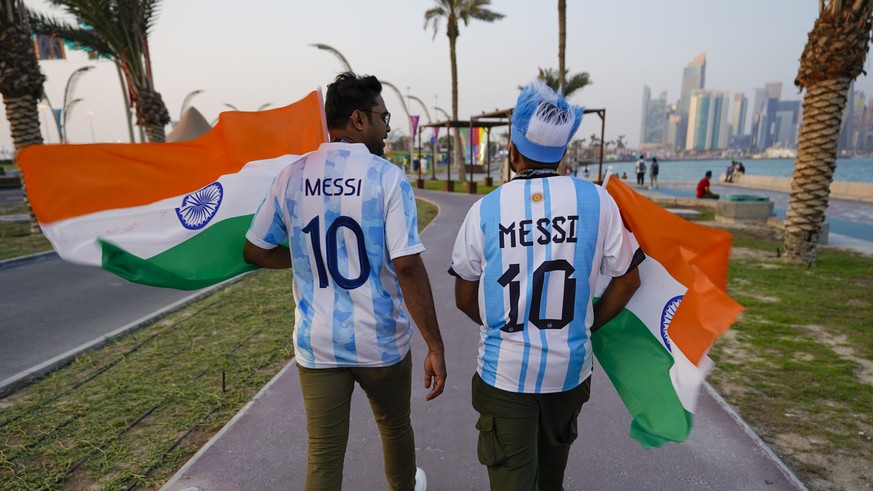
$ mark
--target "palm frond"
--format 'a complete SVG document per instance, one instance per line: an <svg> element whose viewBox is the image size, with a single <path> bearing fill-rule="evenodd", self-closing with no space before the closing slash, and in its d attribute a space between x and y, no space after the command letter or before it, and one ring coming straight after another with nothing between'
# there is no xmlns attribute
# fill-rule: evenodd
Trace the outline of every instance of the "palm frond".
<svg viewBox="0 0 873 491"><path fill-rule="evenodd" d="M352 69L350 64L340 51L328 45L320 43L314 43L309 45L319 49L324 50L330 52L340 60L344 67L344 70L350 72L355 73Z"/></svg>

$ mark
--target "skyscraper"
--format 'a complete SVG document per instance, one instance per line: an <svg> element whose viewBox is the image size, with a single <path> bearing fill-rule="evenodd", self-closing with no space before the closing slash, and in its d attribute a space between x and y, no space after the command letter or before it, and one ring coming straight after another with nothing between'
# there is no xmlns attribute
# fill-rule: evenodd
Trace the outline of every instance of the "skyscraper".
<svg viewBox="0 0 873 491"><path fill-rule="evenodd" d="M698 90L692 91L689 109L688 130L685 149L701 151L726 148L728 129L727 119L728 107L728 94L722 91L704 90Z"/></svg>
<svg viewBox="0 0 873 491"><path fill-rule="evenodd" d="M664 144L667 129L667 92L662 92L657 99L651 99L651 91L648 86L644 86L643 93L643 106L641 127L640 134L640 145L653 144Z"/></svg>
<svg viewBox="0 0 873 491"><path fill-rule="evenodd" d="M765 84L765 88L759 88L755 90L755 94L754 110L752 120L752 147L756 149L765 149L774 144L777 119L777 113L779 109L779 103L781 96L782 86L782 82L771 82Z"/></svg>
<svg viewBox="0 0 873 491"><path fill-rule="evenodd" d="M646 140L646 130L648 111L649 102L651 98L651 89L647 85L643 85L643 91L642 108L641 115L640 138L640 144L642 145Z"/></svg>
<svg viewBox="0 0 873 491"><path fill-rule="evenodd" d="M744 93L737 92L733 98L733 104L730 121L731 123L732 136L741 136L745 134L745 126L748 100Z"/></svg>
<svg viewBox="0 0 873 491"><path fill-rule="evenodd" d="M680 127L677 132L677 140L674 145L679 148L687 148L686 139L689 126L689 112L691 103L692 91L705 88L706 51L699 54L684 68L682 82L680 97L679 109L682 120Z"/></svg>

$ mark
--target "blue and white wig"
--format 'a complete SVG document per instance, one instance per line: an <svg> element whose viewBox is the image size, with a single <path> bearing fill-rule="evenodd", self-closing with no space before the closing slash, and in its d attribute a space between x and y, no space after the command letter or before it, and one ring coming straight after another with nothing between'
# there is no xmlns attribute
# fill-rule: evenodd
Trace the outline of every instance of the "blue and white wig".
<svg viewBox="0 0 873 491"><path fill-rule="evenodd" d="M526 85L519 96L511 118L512 127L511 134L512 141L520 153L529 159L544 163L556 163L561 160L571 139L581 124L584 107L569 104L560 93L556 93L540 80L535 80Z"/></svg>

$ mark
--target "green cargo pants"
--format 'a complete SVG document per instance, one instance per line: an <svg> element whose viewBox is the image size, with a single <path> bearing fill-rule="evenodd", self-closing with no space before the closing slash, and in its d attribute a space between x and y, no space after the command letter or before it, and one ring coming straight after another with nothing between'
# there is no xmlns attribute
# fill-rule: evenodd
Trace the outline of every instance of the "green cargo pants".
<svg viewBox="0 0 873 491"><path fill-rule="evenodd" d="M577 436L577 419L583 405L590 397L590 376L578 387L564 392L540 394L515 393L502 390L485 383L477 373L472 379L472 405L481 415L476 425L479 435L477 450L480 463L487 466L491 488L495 491L560 491L570 448Z"/></svg>
<svg viewBox="0 0 873 491"><path fill-rule="evenodd" d="M386 478L390 490L407 491L414 489L416 472L414 436L410 420L411 374L411 352L399 363L386 367L309 369L297 365L307 418L308 444L308 458L305 491L341 490L343 467L349 432L351 398L356 381L367 394L377 424L381 434Z"/></svg>

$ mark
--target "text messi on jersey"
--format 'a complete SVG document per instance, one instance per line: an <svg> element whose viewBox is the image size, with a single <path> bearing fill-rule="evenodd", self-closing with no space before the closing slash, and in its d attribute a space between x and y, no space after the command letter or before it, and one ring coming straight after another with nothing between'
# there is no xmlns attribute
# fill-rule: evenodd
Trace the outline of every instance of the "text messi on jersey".
<svg viewBox="0 0 873 491"><path fill-rule="evenodd" d="M541 218L534 220L522 220L517 222L513 221L506 225L499 223L499 233L500 248L521 246L530 247L536 244L544 245L550 242L557 243L577 243L576 225L579 218L576 214L569 216L556 216L552 218Z"/></svg>

